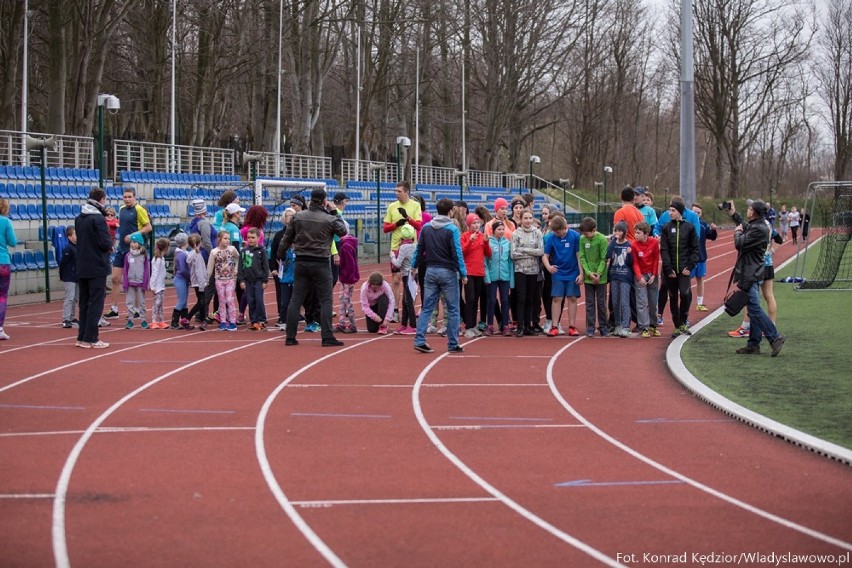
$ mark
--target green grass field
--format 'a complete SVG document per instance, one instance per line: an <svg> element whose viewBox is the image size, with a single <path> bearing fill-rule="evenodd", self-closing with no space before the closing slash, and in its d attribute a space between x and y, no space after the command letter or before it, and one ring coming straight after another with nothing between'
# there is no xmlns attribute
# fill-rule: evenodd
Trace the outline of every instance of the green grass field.
<svg viewBox="0 0 852 568"><path fill-rule="evenodd" d="M682 351L683 360L690 371L710 388L743 406L787 425L836 444L852 449L852 352L848 325L852 320L852 291L796 291L793 284L782 283L777 280L792 274L792 263L778 272L774 286L778 309L778 329L788 340L777 358L771 358L768 343L763 342L761 356L737 355L734 351L745 344L746 340L727 337L726 332L737 327L741 321L740 317L732 318L724 314L697 333L687 342ZM811 274L819 253L817 244L808 253L806 275Z"/></svg>

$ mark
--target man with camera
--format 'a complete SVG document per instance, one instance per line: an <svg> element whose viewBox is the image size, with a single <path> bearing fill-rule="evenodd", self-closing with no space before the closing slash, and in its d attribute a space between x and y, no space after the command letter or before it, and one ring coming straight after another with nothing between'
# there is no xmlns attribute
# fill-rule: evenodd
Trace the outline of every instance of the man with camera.
<svg viewBox="0 0 852 568"><path fill-rule="evenodd" d="M722 208L728 211L736 225L734 240L738 255L732 278L740 290L748 293L747 312L751 323L747 345L736 350L737 354L760 354L760 344L764 334L771 346L773 358L779 354L786 338L778 332L775 325L763 310L760 303L760 283L764 278L764 255L770 243L770 228L765 218L767 207L763 200L755 200L748 207L747 212L748 222L744 224L742 216L737 213L733 202L726 202Z"/></svg>

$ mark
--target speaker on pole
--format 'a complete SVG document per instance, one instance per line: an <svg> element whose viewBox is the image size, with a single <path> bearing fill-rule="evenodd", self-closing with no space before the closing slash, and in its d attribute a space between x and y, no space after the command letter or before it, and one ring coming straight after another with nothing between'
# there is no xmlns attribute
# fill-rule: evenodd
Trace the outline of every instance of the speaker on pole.
<svg viewBox="0 0 852 568"><path fill-rule="evenodd" d="M39 148L45 148L51 150L55 148L56 141L54 136L52 135L46 138L37 138L27 135L26 140L26 147L27 151Z"/></svg>

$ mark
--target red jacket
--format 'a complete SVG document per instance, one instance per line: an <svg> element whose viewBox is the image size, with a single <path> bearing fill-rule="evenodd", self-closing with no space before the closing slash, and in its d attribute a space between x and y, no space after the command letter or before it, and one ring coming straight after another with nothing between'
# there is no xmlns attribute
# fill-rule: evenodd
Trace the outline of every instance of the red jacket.
<svg viewBox="0 0 852 568"><path fill-rule="evenodd" d="M637 279L641 279L644 274L652 274L659 277L660 249L659 242L655 237L650 237L643 243L637 240L631 244L634 272Z"/></svg>
<svg viewBox="0 0 852 568"><path fill-rule="evenodd" d="M491 258L492 252L488 241L488 237L482 233L471 231L467 231L461 235L461 246L465 264L466 271L468 276L485 276L485 257ZM476 234L476 238L471 238Z"/></svg>

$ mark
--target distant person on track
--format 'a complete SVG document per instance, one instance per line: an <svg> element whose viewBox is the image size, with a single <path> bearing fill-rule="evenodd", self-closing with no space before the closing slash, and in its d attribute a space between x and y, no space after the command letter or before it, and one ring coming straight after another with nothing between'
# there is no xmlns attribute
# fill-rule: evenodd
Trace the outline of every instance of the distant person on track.
<svg viewBox="0 0 852 568"><path fill-rule="evenodd" d="M763 310L760 304L760 284L765 277L765 254L770 241L771 229L765 220L766 206L762 200L754 200L747 210L747 224L736 211L732 202L729 213L737 226L735 230L734 243L739 254L734 268L733 279L739 289L749 294L747 309L751 324L747 346L735 350L737 354L754 355L760 354L760 344L764 336L771 345L773 358L779 354L787 338L779 333L775 325Z"/></svg>
<svg viewBox="0 0 852 568"><path fill-rule="evenodd" d="M156 241L151 262L151 274L149 282L149 288L153 294L150 329L165 329L170 326L164 321L164 304L166 269L164 256L168 253L171 244L167 238L161 238Z"/></svg>
<svg viewBox="0 0 852 568"><path fill-rule="evenodd" d="M99 322L103 310L106 293L106 279L111 274L110 257L112 243L104 214L104 208L106 201L106 194L102 189L96 188L90 191L89 198L81 208L81 212L75 219L75 227L78 249L77 274L80 293L80 324L76 343L76 347L100 349L108 348L109 344L99 340Z"/></svg>
<svg viewBox="0 0 852 568"><path fill-rule="evenodd" d="M698 235L694 225L684 219L685 207L683 202L672 200L669 209L670 221L663 227L660 238L660 247L662 263L662 274L666 281L674 329L672 333L673 338L682 335L691 335L687 322L692 297L690 275L698 261L699 255Z"/></svg>
<svg viewBox="0 0 852 568"><path fill-rule="evenodd" d="M690 276L696 280L696 311L708 311L708 309L704 304L704 281L707 274L707 261L708 257L706 245L707 240L715 241L718 235L716 225L700 219L699 248L699 261ZM694 203L691 210L701 218L703 214L703 210L700 204Z"/></svg>
<svg viewBox="0 0 852 568"><path fill-rule="evenodd" d="M344 345L334 337L332 323L332 282L330 266L330 254L334 235L342 236L347 234L345 223L341 217L327 211L327 195L324 189L316 188L311 191L310 204L307 210L296 213L287 228L276 253L277 258L284 259L289 248L293 245L296 257L293 295L287 312L285 345L292 346L299 345L296 337L300 306L302 305L309 289L316 289L320 310L321 344L324 348Z"/></svg>
<svg viewBox="0 0 852 568"><path fill-rule="evenodd" d="M10 210L9 202L5 199L0 199L0 340L6 340L10 339L9 335L4 332L3 327L6 317L8 297L11 281L12 264L9 249L17 246L17 238L12 223L8 217Z"/></svg>
<svg viewBox="0 0 852 568"><path fill-rule="evenodd" d="M454 201L443 197L436 202L437 215L429 224L423 227L412 264L412 268L416 269L418 262L428 259L424 283L424 300L418 320L417 331L414 342L414 349L424 353L431 353L435 351L425 342L426 330L441 293L445 296L447 303L448 324L447 329L448 352L453 353L460 353L464 350L458 343L458 336L460 320L460 302L459 283L466 284L467 275L460 243L460 231L449 217Z"/></svg>
<svg viewBox="0 0 852 568"><path fill-rule="evenodd" d="M65 293L63 304L63 317L62 328L68 328L79 327L79 322L75 316L76 309L79 296L76 271L77 261L76 236L75 230L73 226L67 226L65 232L68 243L64 249L58 266L60 281L62 281Z"/></svg>
<svg viewBox="0 0 852 568"><path fill-rule="evenodd" d="M153 229L148 213L142 205L138 203L135 189L131 187L125 187L122 195L123 203L118 212L118 229L116 249L112 264L112 301L110 309L103 317L110 318L115 318L119 317L118 308L119 288L121 284L125 258L130 250L131 237L136 234L142 237L143 243L147 240L147 236Z"/></svg>

